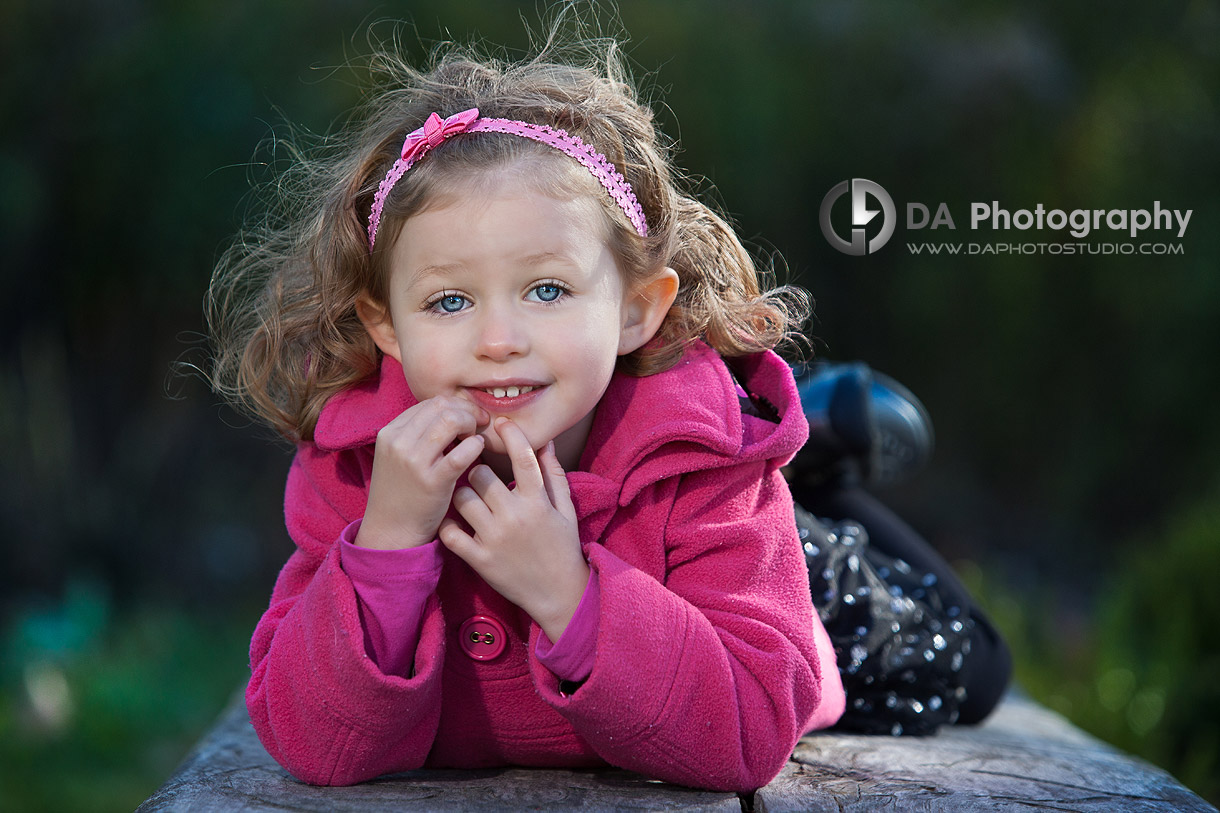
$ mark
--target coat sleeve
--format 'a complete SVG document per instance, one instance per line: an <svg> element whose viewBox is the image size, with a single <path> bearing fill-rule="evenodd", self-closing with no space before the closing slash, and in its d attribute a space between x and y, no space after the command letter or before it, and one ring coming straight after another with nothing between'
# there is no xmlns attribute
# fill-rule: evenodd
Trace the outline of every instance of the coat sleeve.
<svg viewBox="0 0 1220 813"><path fill-rule="evenodd" d="M295 777L312 784L335 785L354 784L388 772L414 769L422 765L435 739L441 704L441 674L444 655L443 623L436 595L427 600L411 678L383 674L366 653L356 595L352 583L341 567L339 540L343 528L364 510L364 497L352 461L303 445L292 463L286 493L286 522L297 548L280 573L268 608L257 626L251 644L252 675L246 691L246 703L255 731L270 754Z"/></svg>
<svg viewBox="0 0 1220 813"><path fill-rule="evenodd" d="M843 711L844 697L830 642L813 610L805 565L795 526L791 495L779 471L761 462L717 471L691 474L653 486L672 489L672 506L665 530L665 575L662 583L598 543L588 547L590 564L599 574L601 608L594 668L588 680L569 696L560 692L555 678L534 664L534 679L542 696L572 723L579 734L609 763L672 782L729 791L749 791L768 783L782 769L799 737L812 726L832 723Z"/></svg>

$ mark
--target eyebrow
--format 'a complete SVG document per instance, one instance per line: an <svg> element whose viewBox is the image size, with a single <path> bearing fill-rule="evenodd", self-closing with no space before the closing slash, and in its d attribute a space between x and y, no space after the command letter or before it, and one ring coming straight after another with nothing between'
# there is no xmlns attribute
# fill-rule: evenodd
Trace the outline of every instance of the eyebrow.
<svg viewBox="0 0 1220 813"><path fill-rule="evenodd" d="M572 267L579 267L579 262L570 254L563 251L541 251L519 257L516 261L523 265L538 265L546 263L557 263ZM465 268L465 264L458 262L452 263L431 263L420 267L412 271L408 281L408 285L415 285L429 277L443 275Z"/></svg>
<svg viewBox="0 0 1220 813"><path fill-rule="evenodd" d="M443 264L429 264L413 270L410 275L407 281L407 286L413 286L430 276L435 276L450 273L463 267L462 263L453 263Z"/></svg>
<svg viewBox="0 0 1220 813"><path fill-rule="evenodd" d="M579 264L571 254L565 252L543 251L527 255L519 259L524 263L531 265L541 264L545 262L558 262L569 265L575 266Z"/></svg>

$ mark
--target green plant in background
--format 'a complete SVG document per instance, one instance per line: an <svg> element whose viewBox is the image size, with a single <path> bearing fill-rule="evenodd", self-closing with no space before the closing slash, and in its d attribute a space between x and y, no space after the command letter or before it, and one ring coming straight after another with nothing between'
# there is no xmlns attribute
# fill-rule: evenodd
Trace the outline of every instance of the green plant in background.
<svg viewBox="0 0 1220 813"><path fill-rule="evenodd" d="M1216 580L1220 575L1220 491L1219 487L1163 527L1143 528L1134 541L1138 548L1106 587L1099 600L1097 632L1098 648L1094 692L1102 712L1089 728L1106 740L1172 769L1189 786L1214 801L1220 798L1220 696L1216 686L1220 668L1220 592Z"/></svg>
<svg viewBox="0 0 1220 813"><path fill-rule="evenodd" d="M150 795L165 779L248 673L244 656L255 615L231 611L218 614L191 613L179 608L147 607L115 612L104 587L93 580L71 581L60 602L25 608L14 616L0 644L0 808L9 811L131 811Z"/></svg>
<svg viewBox="0 0 1220 813"><path fill-rule="evenodd" d="M1220 574L1220 488L1214 488L1164 525L1141 529L1116 549L1114 570L1104 579L1088 609L1081 613L1051 587L1016 594L975 567L965 566L964 576L1009 639L1014 652L1017 684L1097 737L1164 768L1197 793L1215 803L1220 799L1220 695L1217 685L1220 666L1220 593L1215 580Z"/></svg>

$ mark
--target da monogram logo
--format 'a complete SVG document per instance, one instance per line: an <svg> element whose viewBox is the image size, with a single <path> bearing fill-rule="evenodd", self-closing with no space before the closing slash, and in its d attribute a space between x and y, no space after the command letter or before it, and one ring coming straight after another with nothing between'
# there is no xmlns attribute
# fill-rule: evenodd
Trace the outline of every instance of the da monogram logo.
<svg viewBox="0 0 1220 813"><path fill-rule="evenodd" d="M840 182L829 191L823 199L820 208L820 227L827 241L839 251L849 255L858 256L877 252L889 241L894 232L897 217L893 201L885 189L875 182L860 177ZM850 191L851 208L851 242L843 239L835 229L832 220L833 204ZM871 239L867 238L866 227L878 214L882 215L881 228ZM869 208L868 196L873 196L880 205L880 210Z"/></svg>

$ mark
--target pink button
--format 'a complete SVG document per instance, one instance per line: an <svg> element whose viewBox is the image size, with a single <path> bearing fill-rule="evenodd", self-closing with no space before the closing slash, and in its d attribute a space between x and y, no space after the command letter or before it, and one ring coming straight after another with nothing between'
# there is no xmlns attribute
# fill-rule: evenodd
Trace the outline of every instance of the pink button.
<svg viewBox="0 0 1220 813"><path fill-rule="evenodd" d="M459 639L465 653L473 659L482 661L494 659L504 651L507 639L504 627L495 619L480 615L471 617L463 623L459 631Z"/></svg>

